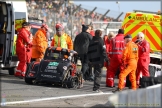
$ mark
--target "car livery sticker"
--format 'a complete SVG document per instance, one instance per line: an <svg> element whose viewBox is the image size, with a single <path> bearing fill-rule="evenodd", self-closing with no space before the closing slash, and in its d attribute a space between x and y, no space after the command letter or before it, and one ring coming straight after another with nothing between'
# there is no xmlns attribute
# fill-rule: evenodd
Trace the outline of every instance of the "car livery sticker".
<svg viewBox="0 0 162 108"><path fill-rule="evenodd" d="M60 64L56 62L51 62L47 65L50 66L58 66Z"/></svg>
<svg viewBox="0 0 162 108"><path fill-rule="evenodd" d="M46 72L57 73L57 69L56 71L58 65L60 64L56 62L50 62L47 66L45 70L43 71Z"/></svg>

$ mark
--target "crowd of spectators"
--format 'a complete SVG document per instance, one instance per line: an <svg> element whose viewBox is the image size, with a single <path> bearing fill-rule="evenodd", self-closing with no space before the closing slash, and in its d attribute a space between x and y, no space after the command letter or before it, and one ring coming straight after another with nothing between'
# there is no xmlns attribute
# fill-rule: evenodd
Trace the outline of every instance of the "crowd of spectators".
<svg viewBox="0 0 162 108"><path fill-rule="evenodd" d="M28 12L29 17L36 17L40 19L43 19L45 23L49 26L50 30L50 34L51 32L52 36L55 31L55 29L54 28L56 23L61 23L63 24L65 28L65 32L69 33L71 36L71 30L74 30L72 31L73 36L75 36L79 33L81 32L81 25L83 24L87 24L93 21L99 21L110 22L114 21L114 18L108 17L107 16L101 19L102 15L103 14L101 14L94 12L89 15L91 11L92 10L88 10L81 8L79 8L76 12L72 14L73 10L75 10L77 7L78 6L73 3L69 3L65 1L67 0L26 0ZM120 19L119 21L121 21Z"/></svg>

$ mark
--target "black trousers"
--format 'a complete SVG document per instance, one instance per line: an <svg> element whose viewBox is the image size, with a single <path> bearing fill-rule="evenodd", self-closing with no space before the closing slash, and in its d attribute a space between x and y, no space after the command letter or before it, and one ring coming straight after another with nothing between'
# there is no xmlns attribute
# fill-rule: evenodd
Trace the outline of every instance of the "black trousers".
<svg viewBox="0 0 162 108"><path fill-rule="evenodd" d="M93 90L101 89L100 88L100 86L102 74L103 66L99 64L95 65L94 66L94 85Z"/></svg>
<svg viewBox="0 0 162 108"><path fill-rule="evenodd" d="M93 76L92 67L91 63L90 65L89 63L89 75L92 76Z"/></svg>
<svg viewBox="0 0 162 108"><path fill-rule="evenodd" d="M88 59L87 54L81 54L79 55L82 65L82 66L81 70L83 75L83 79L85 79L85 75L88 70L89 72Z"/></svg>

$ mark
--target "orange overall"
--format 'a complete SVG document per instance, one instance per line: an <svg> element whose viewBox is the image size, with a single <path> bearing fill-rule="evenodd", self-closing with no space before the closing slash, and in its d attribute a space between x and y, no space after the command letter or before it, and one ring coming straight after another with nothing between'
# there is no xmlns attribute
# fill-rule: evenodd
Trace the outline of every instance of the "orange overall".
<svg viewBox="0 0 162 108"><path fill-rule="evenodd" d="M48 47L48 43L46 35L46 33L43 29L39 29L35 34L35 35L33 39L32 54L32 58L37 60L42 59L43 59L44 55L45 52L47 47Z"/></svg>
<svg viewBox="0 0 162 108"><path fill-rule="evenodd" d="M136 87L136 73L138 58L138 46L133 42L131 41L127 43L125 48L123 52L122 61L123 61L124 69L120 72L119 77L119 82L118 87L119 89L123 89L125 87L124 85L124 81L127 75L129 74L129 79L131 83L132 87L132 89L134 89L135 91Z"/></svg>

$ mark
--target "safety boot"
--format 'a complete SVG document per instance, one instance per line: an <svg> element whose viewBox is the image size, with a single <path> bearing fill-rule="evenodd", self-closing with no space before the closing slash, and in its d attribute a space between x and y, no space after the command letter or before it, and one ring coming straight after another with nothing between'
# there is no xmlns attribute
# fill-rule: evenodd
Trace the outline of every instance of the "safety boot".
<svg viewBox="0 0 162 108"><path fill-rule="evenodd" d="M17 77L21 76L21 72L16 71L14 75L16 77Z"/></svg>
<svg viewBox="0 0 162 108"><path fill-rule="evenodd" d="M122 91L121 89L117 88L118 89L111 91L114 93Z"/></svg>
<svg viewBox="0 0 162 108"><path fill-rule="evenodd" d="M83 87L83 83L82 84L78 84L80 85L76 88L79 89Z"/></svg>
<svg viewBox="0 0 162 108"><path fill-rule="evenodd" d="M106 87L114 88L116 86L114 85L115 86L110 86L106 85Z"/></svg>

